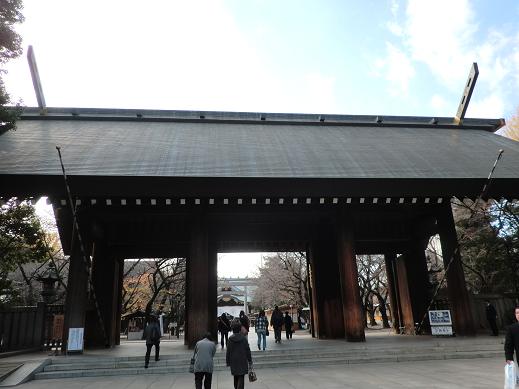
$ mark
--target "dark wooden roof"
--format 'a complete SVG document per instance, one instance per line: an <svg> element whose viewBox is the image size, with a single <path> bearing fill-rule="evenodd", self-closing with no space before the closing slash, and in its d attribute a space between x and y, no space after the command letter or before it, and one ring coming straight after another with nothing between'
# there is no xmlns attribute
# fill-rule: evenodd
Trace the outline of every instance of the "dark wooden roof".
<svg viewBox="0 0 519 389"><path fill-rule="evenodd" d="M323 192L340 195L456 195L460 194L473 195L480 190L501 148L505 152L494 174L493 196L515 196L519 191L519 143L492 133L503 124L501 120L466 119L461 127L452 125L452 118L437 118L278 114L172 111L50 109L48 115L40 116L35 109L28 109L18 124L18 130L0 135L0 196L21 193L36 195L63 192L59 161L55 146L61 146L65 165L76 190L85 195L107 194L114 195L232 195L307 194Z"/></svg>

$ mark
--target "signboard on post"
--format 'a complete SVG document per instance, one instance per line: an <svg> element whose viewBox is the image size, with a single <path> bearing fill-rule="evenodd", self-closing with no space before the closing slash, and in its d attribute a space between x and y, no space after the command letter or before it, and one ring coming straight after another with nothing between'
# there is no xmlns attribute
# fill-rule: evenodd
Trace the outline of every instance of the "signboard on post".
<svg viewBox="0 0 519 389"><path fill-rule="evenodd" d="M453 336L452 325L452 320L450 310L431 310L427 313L429 313L429 320L431 327L431 334L439 336Z"/></svg>
<svg viewBox="0 0 519 389"><path fill-rule="evenodd" d="M67 345L67 352L82 352L83 350L83 342L84 328L69 328L68 340Z"/></svg>
<svg viewBox="0 0 519 389"><path fill-rule="evenodd" d="M62 340L64 321L64 315L62 314L57 314L59 315L54 315L53 319L52 340L60 341Z"/></svg>

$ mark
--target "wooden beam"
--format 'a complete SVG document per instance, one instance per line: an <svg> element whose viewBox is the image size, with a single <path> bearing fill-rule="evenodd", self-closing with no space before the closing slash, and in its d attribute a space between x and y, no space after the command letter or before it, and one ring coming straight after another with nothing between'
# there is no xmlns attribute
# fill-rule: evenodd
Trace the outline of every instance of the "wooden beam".
<svg viewBox="0 0 519 389"><path fill-rule="evenodd" d="M478 67L476 62L474 62L470 70L467 82L464 89L463 93L454 121L455 124L461 125L465 116L466 111L468 107L479 73Z"/></svg>
<svg viewBox="0 0 519 389"><path fill-rule="evenodd" d="M28 62L30 70L34 88L37 100L41 115L46 115L47 111L46 105L40 78L35 57L34 51L32 45L29 45L27 55Z"/></svg>

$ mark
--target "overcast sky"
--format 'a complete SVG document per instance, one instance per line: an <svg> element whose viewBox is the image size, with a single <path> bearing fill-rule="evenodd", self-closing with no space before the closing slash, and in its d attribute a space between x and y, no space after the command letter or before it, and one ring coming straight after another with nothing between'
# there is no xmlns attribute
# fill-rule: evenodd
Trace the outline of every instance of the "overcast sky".
<svg viewBox="0 0 519 389"><path fill-rule="evenodd" d="M479 62L480 75L467 117L508 117L519 104L519 2L515 0L434 0L295 1L283 0L176 1L24 0L26 21L19 29L25 46L33 44L48 106L175 109L396 115L451 116L455 114L472 61ZM29 106L37 105L25 56L9 64L6 79L8 91Z"/></svg>

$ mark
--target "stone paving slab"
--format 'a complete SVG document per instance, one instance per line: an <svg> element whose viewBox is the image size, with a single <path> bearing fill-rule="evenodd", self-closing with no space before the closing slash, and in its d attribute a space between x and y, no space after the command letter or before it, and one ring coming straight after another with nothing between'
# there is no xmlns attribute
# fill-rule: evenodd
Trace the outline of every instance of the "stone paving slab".
<svg viewBox="0 0 519 389"><path fill-rule="evenodd" d="M455 360L425 361L390 363L375 363L339 366L321 366L313 368L265 369L257 371L258 381L254 383L246 383L246 388L259 389L272 389L287 388L308 389L312 388L331 389L339 388L374 389L426 388L449 389L465 388L478 389L503 388L503 377L504 357L467 360L459 359ZM181 374L143 375L120 377L93 377L29 382L17 387L24 389L42 389L55 386L62 388L81 389L107 388L114 389L194 389L194 375L187 373ZM213 375L213 389L229 389L233 387L230 371L220 371Z"/></svg>

